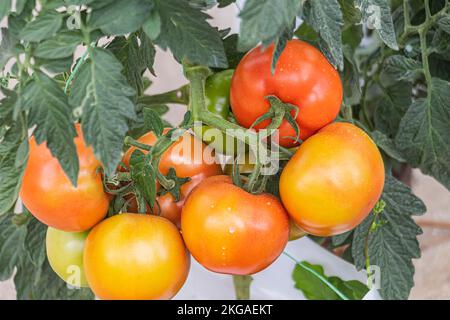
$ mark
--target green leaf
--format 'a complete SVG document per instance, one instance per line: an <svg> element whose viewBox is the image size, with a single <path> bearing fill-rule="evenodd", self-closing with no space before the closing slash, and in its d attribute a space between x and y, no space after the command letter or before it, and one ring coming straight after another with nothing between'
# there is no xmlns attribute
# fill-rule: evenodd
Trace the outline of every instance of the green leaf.
<svg viewBox="0 0 450 320"><path fill-rule="evenodd" d="M156 173L151 163L151 159L149 154L145 154L139 150L135 150L132 154L130 160L130 169L131 175L138 193L142 194L144 198L151 208L153 208L156 200Z"/></svg>
<svg viewBox="0 0 450 320"><path fill-rule="evenodd" d="M361 11L363 20L367 25L370 28L375 30L385 44L394 50L398 50L398 46L395 33L395 30L390 9L389 0L355 0L356 4Z"/></svg>
<svg viewBox="0 0 450 320"><path fill-rule="evenodd" d="M286 29L291 27L299 10L301 5L301 1L293 0L283 0L279 1L263 0L246 0L243 10L238 14L241 19L240 34L238 45L239 50L244 51L249 50L260 42L267 45L276 40Z"/></svg>
<svg viewBox="0 0 450 320"><path fill-rule="evenodd" d="M342 10L344 22L344 29L350 28L353 25L360 23L361 19L362 19L361 12L355 5L354 0L338 0Z"/></svg>
<svg viewBox="0 0 450 320"><path fill-rule="evenodd" d="M443 59L436 55L433 55L429 57L429 67L432 77L440 78L447 81L450 81L450 61L448 60Z"/></svg>
<svg viewBox="0 0 450 320"><path fill-rule="evenodd" d="M448 61L450 58L450 53L449 55L450 47L450 33L447 33L442 30L444 29L439 28L434 32L433 37L428 49L432 52L438 53L439 54L445 57L446 57Z"/></svg>
<svg viewBox="0 0 450 320"><path fill-rule="evenodd" d="M70 56L69 57L57 59L49 59L35 58L36 65L37 65L41 68L42 68L51 73L60 74L65 72L69 72L73 63L73 58L74 57Z"/></svg>
<svg viewBox="0 0 450 320"><path fill-rule="evenodd" d="M142 28L147 35L152 41L156 40L159 35L161 31L161 19L159 14L157 10L152 10L150 16L145 22L142 27Z"/></svg>
<svg viewBox="0 0 450 320"><path fill-rule="evenodd" d="M13 48L16 42L11 39L9 30L6 28L1 28L1 33L2 37L0 45L0 70L4 70L3 69L8 61L14 56L14 53Z"/></svg>
<svg viewBox="0 0 450 320"><path fill-rule="evenodd" d="M93 2L97 0L63 0L69 5L84 5L92 3Z"/></svg>
<svg viewBox="0 0 450 320"><path fill-rule="evenodd" d="M18 226L12 222L13 213L8 213L0 217L0 281L4 281L8 279L12 276L15 267L24 251L24 242L26 237L27 231L26 227L22 225Z"/></svg>
<svg viewBox="0 0 450 320"><path fill-rule="evenodd" d="M47 226L36 219L30 219L27 225L27 234L24 243L26 251L31 262L36 268L41 268L44 263L46 259L46 249L45 245L46 239Z"/></svg>
<svg viewBox="0 0 450 320"><path fill-rule="evenodd" d="M316 276L297 263L292 274L292 277L295 282L295 288L301 290L305 297L310 300L341 300L341 298L328 286ZM369 289L362 283L356 280L345 281L337 277L327 277L324 272L323 267L319 265L314 265L304 260L302 263L314 270L325 278L349 298L353 300L361 300L368 291Z"/></svg>
<svg viewBox="0 0 450 320"><path fill-rule="evenodd" d="M349 231L344 233L332 236L331 239L333 248L334 247L339 247L345 244L350 240L351 240L353 233L353 231Z"/></svg>
<svg viewBox="0 0 450 320"><path fill-rule="evenodd" d="M53 9L57 9L66 5L66 4L65 0L40 0L42 7L43 10Z"/></svg>
<svg viewBox="0 0 450 320"><path fill-rule="evenodd" d="M25 165L28 159L29 149L29 144L28 139L24 139L20 144L17 150L16 156L15 159L15 167L18 168L19 168Z"/></svg>
<svg viewBox="0 0 450 320"><path fill-rule="evenodd" d="M317 46L319 37L318 33L308 24L304 21L297 29L294 34L295 34L295 36L302 40L314 45Z"/></svg>
<svg viewBox="0 0 450 320"><path fill-rule="evenodd" d="M12 118L13 110L17 100L17 96L16 92L0 86L0 95L3 94L3 99L0 100L0 127L3 126L9 127L13 120ZM1 152L4 141L0 145L0 157L2 152ZM0 133L0 139L2 136Z"/></svg>
<svg viewBox="0 0 450 320"><path fill-rule="evenodd" d="M275 45L272 57L271 70L272 74L276 73L275 72L276 64L278 60L288 41L292 39L294 32L293 27L294 29L295 25L292 25L292 26L285 29L282 33L277 39L275 43Z"/></svg>
<svg viewBox="0 0 450 320"><path fill-rule="evenodd" d="M41 223L26 211L19 216L10 214L0 218L0 240L5 235L5 241L0 241L0 266L6 266L6 268L0 270L0 275L5 275L8 279L12 274L12 270L17 269L14 278L17 294L17 299L29 300L31 299L42 300L93 299L94 296L90 289L69 289L66 283L57 276L51 268L46 258L46 244L45 239L47 226ZM13 219L18 225L13 223Z"/></svg>
<svg viewBox="0 0 450 320"><path fill-rule="evenodd" d="M379 147L389 156L394 159L401 162L405 162L405 160L403 156L399 151L395 145L394 141L381 132L379 131L374 131L370 133L371 137L377 145Z"/></svg>
<svg viewBox="0 0 450 320"><path fill-rule="evenodd" d="M432 78L432 82L428 90L428 99L418 99L411 105L400 123L399 131L396 138L396 144L400 151L404 154L406 159L411 166L420 168L423 173L431 175L444 185L448 189L450 189L450 146L449 142L450 132L450 110L449 106L450 96L450 83L446 81L436 78Z"/></svg>
<svg viewBox="0 0 450 320"><path fill-rule="evenodd" d="M88 23L91 28L100 28L106 35L124 35L135 31L139 29L149 17L153 6L153 1L147 0L118 0L109 3L104 6L97 8L92 11L90 19Z"/></svg>
<svg viewBox="0 0 450 320"><path fill-rule="evenodd" d="M26 0L16 0L16 14L19 15L22 13L25 8L26 5L28 1L30 2L32 1Z"/></svg>
<svg viewBox="0 0 450 320"><path fill-rule="evenodd" d="M129 84L134 88L139 97L144 92L144 85L142 77L145 70L149 67L152 72L153 70L153 63L155 52L154 46L146 35L142 35L140 45L137 37L134 33L127 38L123 37L117 37L108 45L107 49L111 51L121 63L123 66L123 73L127 79Z"/></svg>
<svg viewBox="0 0 450 320"><path fill-rule="evenodd" d="M43 40L47 39L55 35L62 26L62 14L55 11L47 11L39 15L32 21L27 23L20 33L19 37L23 40L31 42L39 42Z"/></svg>
<svg viewBox="0 0 450 320"><path fill-rule="evenodd" d="M414 81L417 77L417 75L421 72L422 68L422 64L418 61L401 55L393 55L388 57L385 61L384 66L384 71L394 79L397 81L400 80Z"/></svg>
<svg viewBox="0 0 450 320"><path fill-rule="evenodd" d="M11 0L4 0L0 1L0 20L1 20L6 16L8 15L11 9Z"/></svg>
<svg viewBox="0 0 450 320"><path fill-rule="evenodd" d="M380 294L385 299L407 299L410 291L414 284L413 278L415 270L411 259L420 257L420 248L417 238L422 232L411 216L424 214L426 208L421 200L412 194L409 188L391 176L387 174L383 193L381 198L386 204L384 210L377 215L379 221L384 221L374 231L370 232L368 242L370 264L378 266L381 272ZM364 249L367 235L373 224L375 214L371 213L354 231L354 236L352 246L352 252L357 270L365 267Z"/></svg>
<svg viewBox="0 0 450 320"><path fill-rule="evenodd" d="M135 92L128 84L122 73L123 66L112 54L102 48L90 48L90 58L83 64L73 82L71 94L69 101L73 106L82 108L82 128L85 141L89 145L93 145L95 155L102 163L107 175L113 175L120 161L124 137L128 129L128 121L135 118L135 108L129 97L134 96Z"/></svg>
<svg viewBox="0 0 450 320"><path fill-rule="evenodd" d="M361 42L364 35L363 34L363 30L362 25L353 25L343 30L342 35L342 39L344 46L347 45L351 46L354 50L358 47ZM345 66L344 69L345 71Z"/></svg>
<svg viewBox="0 0 450 320"><path fill-rule="evenodd" d="M153 67L154 62L156 53L156 50L154 45L152 41L145 33L140 33L139 38L141 42L141 49L139 53L142 60L142 61L149 71L155 76L155 73ZM144 91L145 89L145 83L144 85Z"/></svg>
<svg viewBox="0 0 450 320"><path fill-rule="evenodd" d="M22 126L21 122L16 122L6 133L1 142L0 155L0 181L2 182L0 185L0 215L3 215L11 209L17 200L26 163L27 155L24 162L18 166L16 164L16 155L21 144L24 130L27 130Z"/></svg>
<svg viewBox="0 0 450 320"><path fill-rule="evenodd" d="M411 82L399 81L390 86L385 88L380 100L377 103L374 116L375 127L380 131L393 139L397 133L400 121L411 104L412 86Z"/></svg>
<svg viewBox="0 0 450 320"><path fill-rule="evenodd" d="M14 277L14 281L16 288L18 300L90 300L94 299L94 295L90 289L86 288L68 288L67 284L56 275L50 266L47 260L45 260L41 268L36 268L26 255L22 257L20 264L17 267L17 272ZM41 245L45 246L45 242Z"/></svg>
<svg viewBox="0 0 450 320"><path fill-rule="evenodd" d="M341 75L343 84L344 94L344 100L345 104L350 106L358 104L360 101L361 95L361 91L359 73L358 66L355 57L354 50L348 45L343 45L344 61L344 69Z"/></svg>
<svg viewBox="0 0 450 320"><path fill-rule="evenodd" d="M218 7L221 8L225 7L231 4L236 2L236 0L220 0L216 1L218 2Z"/></svg>
<svg viewBox="0 0 450 320"><path fill-rule="evenodd" d="M227 68L227 61L219 32L214 28L210 26L206 20L210 18L207 14L193 8L185 1L171 0L157 0L157 7L161 20L161 30L164 30L155 41L160 46L164 49L168 47L179 61L186 59L191 63L196 63L212 67Z"/></svg>
<svg viewBox="0 0 450 320"><path fill-rule="evenodd" d="M53 156L57 158L62 168L74 186L77 185L79 166L78 158L76 148L73 140L76 136L76 131L72 119L72 110L68 102L67 97L56 81L41 72L36 71L33 76L33 80L27 84L23 91L24 105L29 111L29 127L37 125L33 133L38 144L42 143L45 141Z"/></svg>
<svg viewBox="0 0 450 320"><path fill-rule="evenodd" d="M238 34L231 34L223 39L223 44L225 51L226 56L228 63L228 68L233 69L235 69L245 53L239 51L237 47L238 43Z"/></svg>
<svg viewBox="0 0 450 320"><path fill-rule="evenodd" d="M143 111L145 127L146 126L148 130L153 132L159 137L163 134L164 126L164 125L159 114L154 110L149 108L144 108Z"/></svg>
<svg viewBox="0 0 450 320"><path fill-rule="evenodd" d="M438 20L438 24L441 29L447 33L450 34L450 16L446 15L447 16L444 16Z"/></svg>
<svg viewBox="0 0 450 320"><path fill-rule="evenodd" d="M216 5L216 0L187 0L190 6L194 7L193 8L205 10L210 9Z"/></svg>
<svg viewBox="0 0 450 320"><path fill-rule="evenodd" d="M82 37L80 31L74 30L68 30L59 33L54 37L43 42L39 44L33 54L37 57L47 59L57 59L64 58L72 56L77 46L82 43Z"/></svg>
<svg viewBox="0 0 450 320"><path fill-rule="evenodd" d="M343 17L338 0L330 0L328 1L309 1L305 3L303 11L305 21L314 28L315 31L320 34L321 39L326 43L329 53L333 59L331 62L341 70L343 67L342 36Z"/></svg>

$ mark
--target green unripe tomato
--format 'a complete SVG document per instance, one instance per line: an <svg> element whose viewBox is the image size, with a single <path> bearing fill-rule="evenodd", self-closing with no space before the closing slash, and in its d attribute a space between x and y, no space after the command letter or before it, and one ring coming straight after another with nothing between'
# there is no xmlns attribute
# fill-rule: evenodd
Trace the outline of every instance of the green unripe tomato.
<svg viewBox="0 0 450 320"><path fill-rule="evenodd" d="M225 119L229 116L230 112L230 101L229 97L231 81L232 76L234 71L233 69L229 69L211 75L206 79L205 86L205 102L208 110L213 113L218 115Z"/></svg>
<svg viewBox="0 0 450 320"><path fill-rule="evenodd" d="M77 287L89 287L85 276L83 261L83 256L85 241L89 232L69 232L61 231L50 227L47 229L46 240L46 248L48 260L52 268L59 277L72 286Z"/></svg>

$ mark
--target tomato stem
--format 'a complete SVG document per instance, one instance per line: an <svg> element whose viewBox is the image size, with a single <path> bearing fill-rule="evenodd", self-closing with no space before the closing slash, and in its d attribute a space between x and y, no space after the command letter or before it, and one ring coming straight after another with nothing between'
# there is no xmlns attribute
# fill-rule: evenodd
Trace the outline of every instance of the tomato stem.
<svg viewBox="0 0 450 320"><path fill-rule="evenodd" d="M88 55L89 51L88 49L87 49L82 56L78 61L69 77L66 82L65 86L64 87L64 93L67 93L69 87L71 83L81 67L81 66L85 61Z"/></svg>
<svg viewBox="0 0 450 320"><path fill-rule="evenodd" d="M156 172L157 178L161 185L167 190L171 190L175 186L175 182L173 180L169 179L167 179L158 169Z"/></svg>
<svg viewBox="0 0 450 320"><path fill-rule="evenodd" d="M247 275L233 275L233 282L235 290L237 300L249 300L250 298L250 286L253 279L251 276Z"/></svg>
<svg viewBox="0 0 450 320"><path fill-rule="evenodd" d="M272 134L281 124L286 113L289 112L281 102L273 108L274 116L271 123L263 133L258 133L252 129L246 129L235 123L229 121L211 112L206 108L205 97L205 81L211 71L208 68L200 66L188 66L184 64L184 72L190 83L189 110L192 114L192 119L195 127L200 121L200 125L205 124L209 126L220 130L227 135L243 142L249 146L251 150L256 156L256 165L247 182L243 188L249 192L253 192L261 172L261 169L264 164L270 163L271 155L263 140ZM289 157L293 154L285 149L280 150ZM264 180L259 186L258 191L265 187Z"/></svg>
<svg viewBox="0 0 450 320"><path fill-rule="evenodd" d="M256 162L253 170L249 176L249 178L245 185L244 184L244 189L249 192L252 193L254 192L254 188L257 182L261 172L261 168L262 166L260 162L258 161L258 157L256 157Z"/></svg>
<svg viewBox="0 0 450 320"><path fill-rule="evenodd" d="M187 105L189 102L189 85L184 85L177 89L158 94L152 95L146 95L142 96L137 99L137 103L140 103L145 105L160 104L165 104L169 103Z"/></svg>
<svg viewBox="0 0 450 320"><path fill-rule="evenodd" d="M149 151L151 150L151 146L142 143L136 140L129 136L126 136L124 141L125 145L129 146L133 146L140 149L147 151Z"/></svg>

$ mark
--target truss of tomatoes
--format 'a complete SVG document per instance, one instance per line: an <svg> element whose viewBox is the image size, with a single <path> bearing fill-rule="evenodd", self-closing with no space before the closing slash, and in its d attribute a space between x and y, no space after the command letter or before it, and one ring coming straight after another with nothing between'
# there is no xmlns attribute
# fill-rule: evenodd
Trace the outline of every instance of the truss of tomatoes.
<svg viewBox="0 0 450 320"><path fill-rule="evenodd" d="M183 161L176 161L181 155L173 155L173 148L184 139L196 140L194 136L186 134L162 156L159 169L165 175L172 166L179 176L190 177L190 181L182 185L181 198L178 202L169 193L159 197L160 213L155 216L150 208L146 214L136 214L136 205L131 203L128 211L105 219L111 198L103 189L102 179L97 169L100 165L91 147L86 147L80 127L75 141L80 161L80 172L76 188L71 184L45 145L37 145L34 138L30 138L30 154L20 194L25 205L35 217L48 226L46 245L50 265L61 278L74 286L89 286L100 299L170 299L181 289L188 275L191 255L204 267L214 272L236 275L254 274L266 268L279 257L287 243L291 222L311 235L331 236L353 229L367 216L379 198L384 184L384 165L379 151L367 134L353 124L333 122L339 111L342 98L342 87L339 75L316 48L299 40L291 40L280 57L274 75L270 69L273 46L265 50L259 47L253 49L241 60L229 83L231 74L226 72L228 85L219 83L220 88L226 88L226 104L229 92L232 112L240 125L250 127L255 120L270 109L265 96L275 95L283 101L297 106L299 110L296 120L303 142L284 168L279 183L280 199L268 193L252 194L233 184L232 179L223 173L219 163L194 163L192 156L182 155ZM280 144L286 147L296 146L297 142L283 137L294 136L294 128L284 121L280 127ZM156 143L156 136L148 132L138 140L149 145ZM127 165L132 149L125 154L123 161ZM270 121L259 123L256 129L264 128ZM202 141L202 150L211 147ZM73 267L77 270L78 277L73 277ZM222 107L219 113L228 114Z"/></svg>

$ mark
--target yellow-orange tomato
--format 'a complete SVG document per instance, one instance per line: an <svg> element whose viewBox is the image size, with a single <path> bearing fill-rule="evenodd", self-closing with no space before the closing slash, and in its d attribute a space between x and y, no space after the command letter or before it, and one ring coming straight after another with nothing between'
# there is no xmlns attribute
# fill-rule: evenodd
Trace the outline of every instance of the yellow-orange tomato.
<svg viewBox="0 0 450 320"><path fill-rule="evenodd" d="M327 236L339 234L350 230L359 224L369 213L381 195L384 184L384 164L379 151L374 143L367 134L357 127L348 123L334 123L325 127L302 144L283 170L280 180L280 195L283 203L288 212L298 226L309 233L320 236Z"/></svg>
<svg viewBox="0 0 450 320"><path fill-rule="evenodd" d="M140 300L153 299L170 299L177 293L184 283L189 272L190 260L181 236L177 228L167 219L152 215L125 213L104 220L91 230L86 241L84 255L84 264L86 277L89 285L98 298L110 300L115 299L136 299Z"/></svg>
<svg viewBox="0 0 450 320"><path fill-rule="evenodd" d="M207 177L222 174L222 170L220 165L216 160L213 154L213 150L200 140L187 132L163 154L160 160L159 169L162 174L166 175L170 168L174 168L178 177L189 177L191 180L181 186L181 198L177 203L171 194L167 193L161 196L157 197L158 204L161 211L157 213L170 220L179 227L181 211L186 198L193 188L201 181ZM156 142L157 138L151 131L138 139L138 141L145 144L152 145ZM131 155L135 148L131 147L125 154L123 158L123 163L128 166ZM129 211L137 212L137 205L135 200L130 201ZM187 147L184 150L183 146Z"/></svg>
<svg viewBox="0 0 450 320"><path fill-rule="evenodd" d="M205 179L192 192L184 205L181 220L181 225L183 237L189 250L195 259L206 268L212 271L221 273L241 275L253 274L262 270L271 264L282 252L288 240L289 232L289 226L288 215L278 199L270 194L253 195L232 184L231 178L227 176L216 176Z"/></svg>
<svg viewBox="0 0 450 320"><path fill-rule="evenodd" d="M52 156L45 143L37 145L34 137L30 138L29 145L30 149L28 162L26 167L20 192L20 196L24 204L37 219L47 225L60 230L71 232L78 232L88 230L105 217L109 206L109 197L104 191L101 176L97 169L101 166L100 162L95 158L92 147L86 147L82 134L80 126L76 126L78 135L74 140L77 150L80 165L77 188L73 186L62 169L57 159Z"/></svg>

